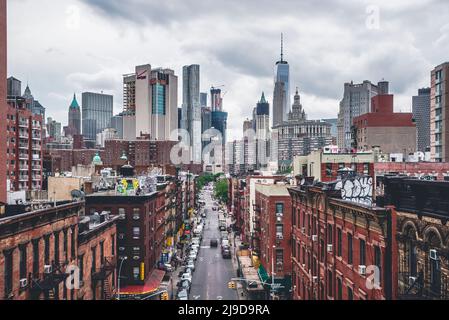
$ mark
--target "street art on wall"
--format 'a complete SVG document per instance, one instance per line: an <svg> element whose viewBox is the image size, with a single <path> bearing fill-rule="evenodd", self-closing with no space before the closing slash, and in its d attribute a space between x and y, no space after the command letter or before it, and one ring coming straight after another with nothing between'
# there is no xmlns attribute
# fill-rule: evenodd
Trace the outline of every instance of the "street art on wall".
<svg viewBox="0 0 449 320"><path fill-rule="evenodd" d="M343 200L355 202L363 204L370 205L373 203L373 178L369 176L357 176L344 180L340 181L336 184L335 189L337 190L341 190L341 195Z"/></svg>

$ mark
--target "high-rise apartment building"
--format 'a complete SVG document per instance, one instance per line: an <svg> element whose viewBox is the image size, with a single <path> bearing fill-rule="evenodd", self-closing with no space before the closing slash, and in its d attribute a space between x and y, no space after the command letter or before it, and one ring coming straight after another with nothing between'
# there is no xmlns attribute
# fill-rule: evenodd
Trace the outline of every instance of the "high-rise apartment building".
<svg viewBox="0 0 449 320"><path fill-rule="evenodd" d="M119 139L123 139L123 113L119 113L121 114L116 115L111 118L111 123L110 127L116 130L117 138Z"/></svg>
<svg viewBox="0 0 449 320"><path fill-rule="evenodd" d="M5 134L7 143L5 149L7 162L6 166L7 178L10 182L10 191L29 190L41 190L43 181L42 172L43 157L42 156L42 143L43 121L42 116L34 114L27 106L26 98L15 96L8 100L8 106L6 114L6 126Z"/></svg>
<svg viewBox="0 0 449 320"><path fill-rule="evenodd" d="M345 83L344 88L344 95L342 100L340 103L340 109L338 123L338 128L337 143L340 149L351 150L354 143L351 130L354 118L367 113L371 111L371 99L379 93L379 86L382 94L388 94L388 82L383 81L376 85L367 80L360 84Z"/></svg>
<svg viewBox="0 0 449 320"><path fill-rule="evenodd" d="M206 93L200 93L200 105L202 108L207 107L207 103L208 97L207 91Z"/></svg>
<svg viewBox="0 0 449 320"><path fill-rule="evenodd" d="M446 62L434 68L431 73L431 104L430 123L431 145L431 155L435 162L449 162L449 119L448 115L449 111L449 62Z"/></svg>
<svg viewBox="0 0 449 320"><path fill-rule="evenodd" d="M106 128L110 127L110 121L113 115L113 96L100 93L84 92L82 95L82 125L83 135L85 140L96 140L96 135Z"/></svg>
<svg viewBox="0 0 449 320"><path fill-rule="evenodd" d="M61 123L54 120L50 117L47 120L46 129L47 127L47 133L52 142L61 142L61 127L62 129Z"/></svg>
<svg viewBox="0 0 449 320"><path fill-rule="evenodd" d="M184 66L183 71L183 94L182 117L182 128L188 132L190 136L190 158L193 163L201 163L202 154L201 133L201 117L200 94L200 65L191 65L189 66Z"/></svg>
<svg viewBox="0 0 449 320"><path fill-rule="evenodd" d="M204 134L207 130L211 129L212 125L212 112L210 108L206 107L202 107L201 110L201 126L202 128L201 133ZM208 141L203 141L202 139L202 147L203 151L204 149L210 142L210 140Z"/></svg>
<svg viewBox="0 0 449 320"><path fill-rule="evenodd" d="M275 75L275 83L273 101L273 127L280 124L284 121L288 121L288 114L290 110L290 70L288 62L284 60L283 45L283 37L281 34L281 57L280 61L276 62Z"/></svg>
<svg viewBox="0 0 449 320"><path fill-rule="evenodd" d="M221 89L216 88L212 87L211 90L211 105L212 111L222 111L223 109L223 102L222 93Z"/></svg>
<svg viewBox="0 0 449 320"><path fill-rule="evenodd" d="M0 0L0 79L6 79L7 75L7 0ZM7 167L6 151L7 140L3 136L0 140L0 168L4 168L0 171L0 203L6 203L6 170L3 170ZM7 85L6 81L0 81L0 132L7 132L6 122L7 106Z"/></svg>
<svg viewBox="0 0 449 320"><path fill-rule="evenodd" d="M11 97L16 97L21 96L22 91L21 90L21 81L18 79L14 77L9 77L7 80L7 95Z"/></svg>
<svg viewBox="0 0 449 320"><path fill-rule="evenodd" d="M418 90L418 95L412 97L412 109L414 120L415 118L417 133L417 151L426 152L427 149L430 148L430 98L431 88L423 88Z"/></svg>

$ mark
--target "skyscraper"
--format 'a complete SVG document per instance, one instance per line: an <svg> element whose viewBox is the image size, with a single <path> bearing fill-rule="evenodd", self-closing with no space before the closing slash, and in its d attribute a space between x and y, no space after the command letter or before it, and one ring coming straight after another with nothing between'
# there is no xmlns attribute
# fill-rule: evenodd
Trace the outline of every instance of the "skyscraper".
<svg viewBox="0 0 449 320"><path fill-rule="evenodd" d="M202 129L201 132L202 134L208 130L211 129L212 125L212 114L211 109L206 107L202 107L201 110L201 125ZM210 139L209 141L202 141L202 148L204 151L204 148L210 143Z"/></svg>
<svg viewBox="0 0 449 320"><path fill-rule="evenodd" d="M290 78L289 65L287 61L284 61L283 44L283 35L281 35L281 57L280 61L276 62L275 75L275 83L273 99L273 127L280 124L284 121L288 121L288 114L290 111Z"/></svg>
<svg viewBox="0 0 449 320"><path fill-rule="evenodd" d="M446 62L434 68L431 73L431 109L430 120L431 128L430 126L431 142L431 157L436 162L449 162L449 117L445 116L449 113L449 62Z"/></svg>
<svg viewBox="0 0 449 320"><path fill-rule="evenodd" d="M222 111L223 109L223 99L221 95L222 92L221 89L216 88L212 87L211 90L211 105L212 111Z"/></svg>
<svg viewBox="0 0 449 320"><path fill-rule="evenodd" d="M116 115L111 118L111 123L110 127L116 130L118 139L123 139L123 113L119 113L121 114Z"/></svg>
<svg viewBox="0 0 449 320"><path fill-rule="evenodd" d="M189 66L184 66L183 71L183 95L182 118L182 128L188 132L190 136L190 158L193 163L201 163L202 154L201 133L201 117L200 94L200 65L191 65Z"/></svg>
<svg viewBox="0 0 449 320"><path fill-rule="evenodd" d="M80 135L81 133L81 109L78 103L76 98L76 94L74 94L72 102L69 107L68 116L68 125L66 129L65 130L65 135L67 136L71 136Z"/></svg>
<svg viewBox="0 0 449 320"><path fill-rule="evenodd" d="M262 91L262 95L260 100L257 104L255 112L255 120L254 118L255 124L256 138L259 140L269 140L270 136L270 114L269 112L270 106L265 97L264 93Z"/></svg>
<svg viewBox="0 0 449 320"><path fill-rule="evenodd" d="M7 102L7 86L6 81L2 80L0 83L0 131L2 135L0 139L0 168L4 168L0 172L0 203L6 203L6 174L7 160L6 154L7 144L6 131L7 133L6 119L7 109L8 111ZM7 0L0 0L0 79L6 79L7 69Z"/></svg>
<svg viewBox="0 0 449 320"><path fill-rule="evenodd" d="M382 94L388 94L388 82L383 81L377 86L366 80L362 84L345 83L344 88L344 96L340 104L340 108L338 124L338 139L337 143L340 149L352 150L354 142L352 136L352 132L353 120L354 118L367 113L371 111L371 98L379 94L379 85L381 88Z"/></svg>
<svg viewBox="0 0 449 320"><path fill-rule="evenodd" d="M431 88L423 88L418 90L418 95L412 97L412 108L413 116L416 122L417 136L417 151L426 152L426 149L430 147L430 98Z"/></svg>
<svg viewBox="0 0 449 320"><path fill-rule="evenodd" d="M40 115L44 120L45 122L45 107L44 107L40 104L38 100L35 100L28 85L27 86L22 97L25 99L26 107L27 108L32 111L33 114ZM16 88L11 88L16 90L17 88L17 83L16 83L11 86L13 87L15 86ZM17 93L16 92L12 92L15 93Z"/></svg>
<svg viewBox="0 0 449 320"><path fill-rule="evenodd" d="M21 96L21 81L13 77L9 77L7 80L7 95L10 96L14 96L16 97Z"/></svg>
<svg viewBox="0 0 449 320"><path fill-rule="evenodd" d="M208 97L207 91L206 93L200 93L200 105L203 109L203 107L207 107L207 103Z"/></svg>
<svg viewBox="0 0 449 320"><path fill-rule="evenodd" d="M110 121L113 115L113 96L100 93L84 92L82 95L82 125L83 135L85 140L96 140L96 135L106 128L110 126Z"/></svg>
<svg viewBox="0 0 449 320"><path fill-rule="evenodd" d="M47 132L52 141L57 142L61 142L61 123L54 120L50 117L47 120L47 125L46 123L47 131Z"/></svg>

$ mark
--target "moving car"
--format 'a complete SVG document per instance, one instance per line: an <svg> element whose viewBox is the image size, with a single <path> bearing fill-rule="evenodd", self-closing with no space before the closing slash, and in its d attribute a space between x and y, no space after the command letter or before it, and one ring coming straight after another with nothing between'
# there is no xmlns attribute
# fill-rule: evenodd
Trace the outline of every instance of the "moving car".
<svg viewBox="0 0 449 320"><path fill-rule="evenodd" d="M229 248L226 248L222 250L222 257L225 259L230 259L231 257L231 252Z"/></svg>
<svg viewBox="0 0 449 320"><path fill-rule="evenodd" d="M230 246L229 240L227 239L223 239L221 244L222 248L225 248Z"/></svg>
<svg viewBox="0 0 449 320"><path fill-rule="evenodd" d="M216 239L211 239L210 242L210 247L218 247L218 240Z"/></svg>

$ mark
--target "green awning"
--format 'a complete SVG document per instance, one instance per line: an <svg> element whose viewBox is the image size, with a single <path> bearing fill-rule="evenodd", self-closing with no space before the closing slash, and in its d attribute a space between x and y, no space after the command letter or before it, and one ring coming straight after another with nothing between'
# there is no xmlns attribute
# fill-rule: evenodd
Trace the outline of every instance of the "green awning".
<svg viewBox="0 0 449 320"><path fill-rule="evenodd" d="M265 269L261 263L258 269L258 274L261 282L263 283L267 283L268 279L270 279L270 277Z"/></svg>

